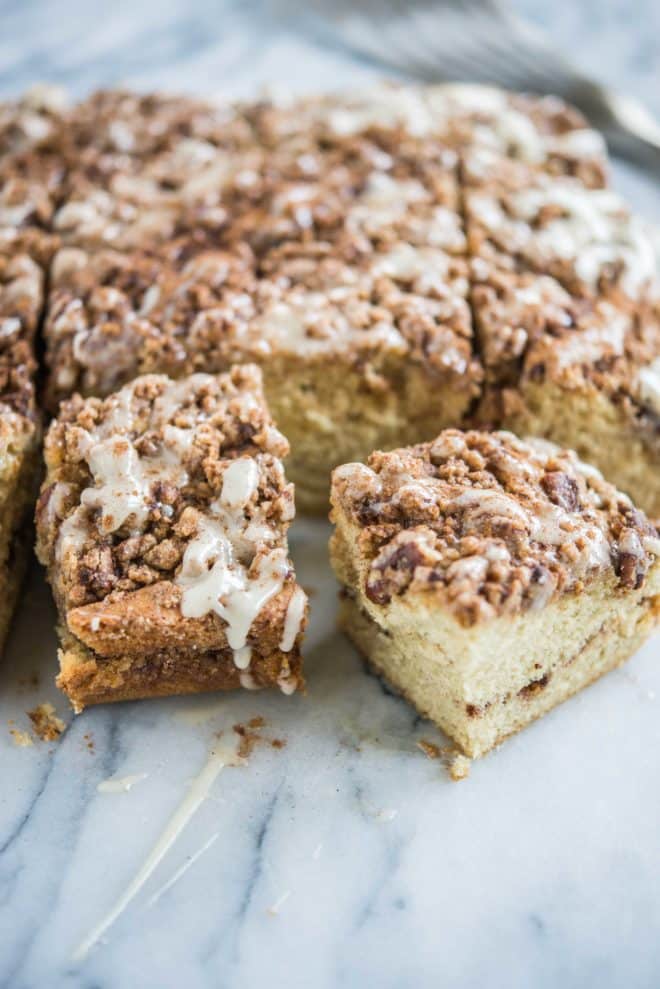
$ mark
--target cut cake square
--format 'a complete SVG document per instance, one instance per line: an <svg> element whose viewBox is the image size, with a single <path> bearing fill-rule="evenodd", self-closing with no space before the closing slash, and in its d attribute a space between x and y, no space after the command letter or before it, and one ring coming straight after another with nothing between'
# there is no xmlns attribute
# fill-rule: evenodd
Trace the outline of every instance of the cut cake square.
<svg viewBox="0 0 660 989"><path fill-rule="evenodd" d="M347 464L333 474L331 559L342 588L341 623L372 667L455 741L467 756L478 757L632 655L653 628L660 603L660 541L654 528L632 502L572 453L541 440L520 441L510 433L446 430L430 443L371 456L366 464Z"/></svg>
<svg viewBox="0 0 660 989"><path fill-rule="evenodd" d="M45 449L47 473L37 511L38 554L47 569L59 611L61 642L59 683L77 710L94 703L211 690L275 686L290 694L302 685L300 647L308 605L288 557L287 530L294 514L293 488L285 479L281 461L289 446L274 426L262 394L260 371L247 364L222 375L196 374L174 382L165 376L142 376L104 400L75 397L64 404L48 432Z"/></svg>

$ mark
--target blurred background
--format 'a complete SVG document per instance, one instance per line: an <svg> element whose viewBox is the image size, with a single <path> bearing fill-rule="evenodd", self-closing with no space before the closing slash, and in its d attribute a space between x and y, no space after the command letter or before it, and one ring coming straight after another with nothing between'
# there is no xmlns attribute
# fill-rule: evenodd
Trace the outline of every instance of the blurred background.
<svg viewBox="0 0 660 989"><path fill-rule="evenodd" d="M229 95L248 95L264 83L282 83L293 89L327 88L374 76L374 66L346 51L338 37L333 43L316 14L350 10L356 6L331 0L297 3L287 0L125 0L107 5L81 0L6 0L0 4L0 91L5 94L17 93L32 82L45 79L60 82L79 95L96 86L123 82L142 88L158 86L188 90L220 90ZM509 6L524 19L545 31L552 45L585 72L643 101L660 114L660 2L653 0L516 0ZM369 3L375 34L383 23L382 5Z"/></svg>

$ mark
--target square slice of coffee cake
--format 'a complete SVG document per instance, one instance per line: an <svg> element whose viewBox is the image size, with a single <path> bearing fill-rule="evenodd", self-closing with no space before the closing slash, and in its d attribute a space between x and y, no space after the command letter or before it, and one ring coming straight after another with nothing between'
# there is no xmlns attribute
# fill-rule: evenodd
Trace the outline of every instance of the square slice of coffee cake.
<svg viewBox="0 0 660 989"><path fill-rule="evenodd" d="M59 683L77 710L93 703L199 691L274 686L289 694L302 685L300 647L308 606L288 557L287 530L294 514L293 488L286 480L281 461L289 444L274 426L263 397L260 371L249 364L222 375L195 374L175 382L164 376L142 376L104 400L74 398L64 403L46 438L47 473L37 511L38 555L46 567L59 610L61 642Z"/></svg>
<svg viewBox="0 0 660 989"><path fill-rule="evenodd" d="M632 502L572 453L540 440L520 441L510 433L445 430L433 442L370 457L366 464L348 464L334 470L331 513L336 527L331 543L332 563L342 587L342 626L376 672L380 673L424 715L436 722L468 756L478 757L632 655L653 628L660 603L660 541L654 528Z"/></svg>

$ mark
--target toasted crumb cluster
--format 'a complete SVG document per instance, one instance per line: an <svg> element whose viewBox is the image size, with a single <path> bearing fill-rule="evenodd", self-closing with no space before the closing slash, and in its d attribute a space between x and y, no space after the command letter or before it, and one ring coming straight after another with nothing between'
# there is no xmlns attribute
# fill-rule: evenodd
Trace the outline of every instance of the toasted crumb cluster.
<svg viewBox="0 0 660 989"><path fill-rule="evenodd" d="M556 594L567 591L578 592L596 576L609 571L621 587L638 588L660 546L656 530L628 499L572 453L540 440L519 441L510 433L445 430L433 443L371 456L366 464L348 464L334 471L332 504L359 528L360 554L367 560L366 595L371 601L384 605L398 595L424 591L443 603L465 625L529 608L540 608Z"/></svg>
<svg viewBox="0 0 660 989"><path fill-rule="evenodd" d="M45 143L54 136L61 123L62 117L67 107L67 101L64 92L57 87L44 85L35 85L20 98L13 102L0 103L0 154L24 151Z"/></svg>
<svg viewBox="0 0 660 989"><path fill-rule="evenodd" d="M523 267L555 278L576 296L583 298L604 297L621 304L640 299L656 277L657 262L653 243L643 222L631 213L617 194L608 189L589 189L574 178L552 177L506 161L503 166L488 159L482 174L469 171L469 167L477 156L467 157L469 179L466 185L466 211L472 250L477 257L514 271Z"/></svg>
<svg viewBox="0 0 660 989"><path fill-rule="evenodd" d="M246 364L222 376L199 374L175 382L163 376L143 376L105 400L72 398L50 428L46 443L47 476L37 511L38 553L48 569L66 629L89 644L99 656L156 655L178 643L182 654L223 647L232 651L243 685L249 687L251 656L281 651L278 681L283 690L296 690L298 676L286 667L286 654L297 646L305 619L306 599L296 582L287 552L286 532L294 513L292 488L285 479L280 458L288 452L288 444L273 425L263 399L260 371Z"/></svg>
<svg viewBox="0 0 660 989"><path fill-rule="evenodd" d="M51 703L45 702L38 705L32 710L27 712L31 722L34 732L41 740L50 742L57 741L66 728L65 722L57 716L54 706Z"/></svg>

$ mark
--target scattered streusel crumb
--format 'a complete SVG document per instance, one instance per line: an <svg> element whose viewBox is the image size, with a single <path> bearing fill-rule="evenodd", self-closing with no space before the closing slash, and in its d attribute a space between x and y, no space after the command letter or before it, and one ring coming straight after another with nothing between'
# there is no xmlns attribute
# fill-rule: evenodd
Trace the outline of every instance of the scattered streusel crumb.
<svg viewBox="0 0 660 989"><path fill-rule="evenodd" d="M49 703L42 703L27 713L32 723L35 732L40 739L44 741L56 741L66 729L66 725L64 721L56 715L54 706Z"/></svg>
<svg viewBox="0 0 660 989"><path fill-rule="evenodd" d="M460 754L455 754L449 763L448 768L450 776L453 781L460 781L469 777L471 765L471 760L465 756Z"/></svg>
<svg viewBox="0 0 660 989"><path fill-rule="evenodd" d="M434 760L439 758L442 754L440 746L424 739L421 739L416 743L418 748L430 759Z"/></svg>
<svg viewBox="0 0 660 989"><path fill-rule="evenodd" d="M259 716L250 720L247 725L237 724L233 725L233 730L240 738L238 753L241 758L248 758L257 743L263 740L258 733L265 724L265 720Z"/></svg>
<svg viewBox="0 0 660 989"><path fill-rule="evenodd" d="M29 733L14 728L10 728L10 733L16 746L21 747L26 747L34 745L33 740Z"/></svg>
<svg viewBox="0 0 660 989"><path fill-rule="evenodd" d="M271 746L277 749L281 749L285 747L287 743L285 739L280 739L276 738L271 741Z"/></svg>
<svg viewBox="0 0 660 989"><path fill-rule="evenodd" d="M453 781L459 781L468 777L470 772L471 760L457 751L454 745L442 746L424 739L420 739L416 744L419 749L431 760L441 759L450 776Z"/></svg>

